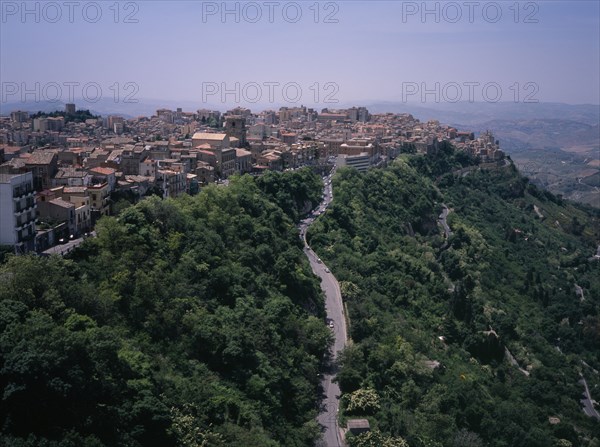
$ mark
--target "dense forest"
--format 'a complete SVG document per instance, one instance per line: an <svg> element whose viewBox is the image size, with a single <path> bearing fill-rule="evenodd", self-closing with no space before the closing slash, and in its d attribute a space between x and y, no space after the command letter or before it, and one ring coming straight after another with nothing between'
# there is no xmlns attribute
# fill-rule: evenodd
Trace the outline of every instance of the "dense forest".
<svg viewBox="0 0 600 447"><path fill-rule="evenodd" d="M600 238L598 212L569 203L528 183L507 159L495 166L484 165L444 144L436 156L405 154L383 170L373 169L364 174L341 168L333 179L334 200L328 211L308 230L309 243L337 276L348 311L351 341L340 357L341 419L367 417L373 431L350 439L351 447L407 446L414 447L507 447L600 446L600 423L584 414L580 401L584 390L580 374L586 378L594 398L600 397L600 260L593 258ZM449 211L448 224L452 232L446 237L437 219L446 205Z"/></svg>
<svg viewBox="0 0 600 447"><path fill-rule="evenodd" d="M121 211L119 216L104 218L97 224L97 237L86 240L70 259L7 255L0 269L0 386L2 391L0 444L4 447L179 446L305 446L313 444L320 431L315 419L318 411L319 373L331 336L324 323L324 305L319 285L304 256L294 220L304 209L319 202L321 191L320 177L307 170L283 174L271 173L259 179L248 176L233 179L228 187L207 186L199 195L163 200L153 196Z"/></svg>

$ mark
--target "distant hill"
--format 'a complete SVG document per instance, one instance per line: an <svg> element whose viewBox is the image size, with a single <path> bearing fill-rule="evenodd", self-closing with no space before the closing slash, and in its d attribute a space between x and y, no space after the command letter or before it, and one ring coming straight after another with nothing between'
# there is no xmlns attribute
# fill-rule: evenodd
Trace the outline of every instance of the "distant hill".
<svg viewBox="0 0 600 447"><path fill-rule="evenodd" d="M536 119L532 120L493 120L478 124L474 130L478 132L490 129L500 138L508 138L510 142L520 142L510 150L520 150L524 143L534 148L557 147L567 151L580 152L577 148L588 146L597 150L600 145L600 130L598 124L592 125L582 122L563 119Z"/></svg>
<svg viewBox="0 0 600 447"><path fill-rule="evenodd" d="M564 119L545 119L523 120L514 119L512 120L493 120L482 123L472 128L475 132L483 132L489 128L500 141L501 148L510 154L522 172L527 175L537 184L556 194L560 194L569 199L590 204L600 208L600 192L594 181L582 180L588 177L594 178L600 166L600 128L598 124L592 125L586 123Z"/></svg>
<svg viewBox="0 0 600 447"><path fill-rule="evenodd" d="M366 106L373 113L383 113L387 112L402 113L409 113L421 120L435 119L441 122L453 125L457 123L468 126L494 120L519 120L556 119L576 121L591 125L597 125L600 121L600 106L588 104L576 105L557 103L520 103L508 102L488 103L484 102L430 103L375 102Z"/></svg>
<svg viewBox="0 0 600 447"><path fill-rule="evenodd" d="M600 106L591 104L575 105L556 103L524 103L502 102L496 103L474 102L420 104L416 103L379 102L368 105L369 110L373 113L385 112L408 113L423 121L434 119L461 129L468 129L480 133L490 129L500 141L500 147L511 156L523 173L527 175L537 184L556 194L560 194L567 198L600 207L600 191L593 181L582 181L583 178L593 176L596 171L592 170L600 167Z"/></svg>

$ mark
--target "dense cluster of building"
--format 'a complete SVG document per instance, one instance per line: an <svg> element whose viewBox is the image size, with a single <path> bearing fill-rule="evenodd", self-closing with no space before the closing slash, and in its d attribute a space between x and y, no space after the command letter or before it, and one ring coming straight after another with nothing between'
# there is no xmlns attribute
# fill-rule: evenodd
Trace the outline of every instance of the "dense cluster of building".
<svg viewBox="0 0 600 447"><path fill-rule="evenodd" d="M155 116L130 119L114 115L78 120L72 119L76 111L74 104L67 104L64 113L51 116L15 111L8 117L0 117L0 245L13 246L22 251L43 251L61 239L80 236L91 230L99 217L111 214L113 205L120 199L135 201L151 193L173 198L183 193L196 194L203 185L222 182L232 175L248 173L258 175L266 170L287 170L309 165L325 167L335 162L340 166L352 166L361 171L394 158L403 151L435 154L441 141L451 141L458 147L487 161L501 159L504 155L490 132L476 138L472 132L463 132L435 121L421 122L408 114L371 114L363 107L335 110L324 109L320 112L304 107L282 107L277 111L267 110L256 114L245 108L238 107L223 114L213 110L184 111L159 109Z"/></svg>

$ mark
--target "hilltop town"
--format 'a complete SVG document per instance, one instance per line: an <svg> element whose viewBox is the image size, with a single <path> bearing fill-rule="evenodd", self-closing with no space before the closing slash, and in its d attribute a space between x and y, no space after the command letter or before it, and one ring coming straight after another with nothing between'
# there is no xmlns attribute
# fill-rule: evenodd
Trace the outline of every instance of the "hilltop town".
<svg viewBox="0 0 600 447"><path fill-rule="evenodd" d="M365 172L369 167L383 165L403 152L435 154L441 142L447 141L485 162L503 159L504 154L490 131L476 137L473 132L459 130L435 121L421 122L409 114L372 114L364 107L318 111L303 106L255 113L246 108L237 107L224 113L212 110L185 111L161 109L153 116L130 119L114 115L99 117L77 110L75 104L67 104L64 112L49 114L14 111L7 117L0 117L0 204L3 208L0 223L0 245L15 247L15 252L42 252L58 244L87 235L101 216L115 213L121 200L133 203L150 194L173 198L184 193L195 194L206 185L227 182L227 178L235 174L259 175L267 170L285 170L312 166L324 171L333 165L354 167Z"/></svg>

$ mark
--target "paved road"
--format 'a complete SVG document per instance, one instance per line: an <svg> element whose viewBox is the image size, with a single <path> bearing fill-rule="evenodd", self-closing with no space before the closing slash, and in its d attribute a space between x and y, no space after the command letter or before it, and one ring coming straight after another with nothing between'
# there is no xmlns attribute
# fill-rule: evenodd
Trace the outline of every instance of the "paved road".
<svg viewBox="0 0 600 447"><path fill-rule="evenodd" d="M600 421L600 413L595 409L587 383L582 374L580 382L584 385L584 398L580 401L583 406L583 410L587 416L592 417Z"/></svg>
<svg viewBox="0 0 600 447"><path fill-rule="evenodd" d="M85 240L84 236L76 239L70 240L64 244L59 244L44 251L40 254L48 256L55 254L63 256L69 253L81 244ZM90 233L90 237L95 237L97 232L93 231Z"/></svg>
<svg viewBox="0 0 600 447"><path fill-rule="evenodd" d="M520 367L520 366L517 361L507 347L505 347L505 356L514 367L515 367L526 376L528 377L530 376L530 372Z"/></svg>
<svg viewBox="0 0 600 447"><path fill-rule="evenodd" d="M446 239L451 235L452 235L452 232L450 228L447 223L447 215L448 217L450 211L449 210L445 204L442 204L443 208L442 212L441 213L438 218L439 223L442 225Z"/></svg>
<svg viewBox="0 0 600 447"><path fill-rule="evenodd" d="M600 245L599 245L596 252L593 256L588 259L590 261L596 261L600 259Z"/></svg>
<svg viewBox="0 0 600 447"><path fill-rule="evenodd" d="M320 205L311 216L300 223L300 235L305 244L304 251L308 258L314 273L321 278L321 287L325 294L326 299L325 303L328 321L333 321L334 343L332 347L332 361L333 365L339 351L344 348L347 338L347 332L346 323L340 289L337 280L306 242L306 230L314 221L318 214L324 212L331 201L331 185L328 178L325 178L324 198ZM338 385L332 381L337 371L334 366L323 375L322 384L324 395L322 410L317 419L319 423L324 429L322 443L328 447L343 447L344 445L337 421L340 391Z"/></svg>

